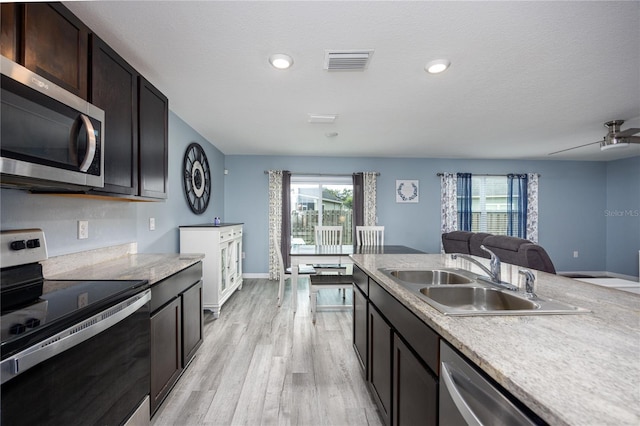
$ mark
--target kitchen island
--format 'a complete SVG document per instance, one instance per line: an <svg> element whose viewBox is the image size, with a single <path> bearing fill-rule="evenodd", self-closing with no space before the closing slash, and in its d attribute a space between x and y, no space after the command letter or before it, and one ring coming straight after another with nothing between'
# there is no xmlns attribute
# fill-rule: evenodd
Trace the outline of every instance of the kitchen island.
<svg viewBox="0 0 640 426"><path fill-rule="evenodd" d="M462 268L484 276L482 270L472 263L460 258L453 260L447 255L408 254L400 255L355 255L351 258L359 268L391 295L543 420L554 425L640 425L640 296L581 282L556 275L533 271L536 277L536 292L541 298L554 299L591 310L591 313L572 315L541 315L452 317L444 315L380 271L379 268ZM502 279L515 284L520 281L517 266L502 264Z"/></svg>

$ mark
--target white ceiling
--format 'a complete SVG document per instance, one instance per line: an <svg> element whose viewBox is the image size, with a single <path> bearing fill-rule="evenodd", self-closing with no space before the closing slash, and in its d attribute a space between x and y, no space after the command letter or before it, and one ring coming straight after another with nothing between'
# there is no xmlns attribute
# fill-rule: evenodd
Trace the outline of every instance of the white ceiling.
<svg viewBox="0 0 640 426"><path fill-rule="evenodd" d="M457 2L413 1L284 1L95 1L64 4L170 98L170 109L226 154L520 159L605 160L640 155L640 145L601 153L597 144L549 157L547 153L600 140L606 133L605 120L625 119L622 129L640 126L640 1ZM368 69L360 72L329 72L323 69L325 49L375 49ZM274 53L286 53L294 58L294 67L284 71L271 68L267 58ZM428 61L445 57L453 63L447 73L429 76L423 69ZM308 124L308 113L338 114L334 124ZM327 132L338 132L338 137L326 138Z"/></svg>

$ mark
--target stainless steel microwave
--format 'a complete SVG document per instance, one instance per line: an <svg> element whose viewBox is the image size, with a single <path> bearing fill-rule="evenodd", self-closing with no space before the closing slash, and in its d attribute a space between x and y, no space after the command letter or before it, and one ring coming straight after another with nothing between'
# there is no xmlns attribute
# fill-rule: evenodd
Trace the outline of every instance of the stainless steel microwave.
<svg viewBox="0 0 640 426"><path fill-rule="evenodd" d="M4 186L82 190L104 186L104 138L105 116L104 111L7 58L1 56L0 165L0 182Z"/></svg>

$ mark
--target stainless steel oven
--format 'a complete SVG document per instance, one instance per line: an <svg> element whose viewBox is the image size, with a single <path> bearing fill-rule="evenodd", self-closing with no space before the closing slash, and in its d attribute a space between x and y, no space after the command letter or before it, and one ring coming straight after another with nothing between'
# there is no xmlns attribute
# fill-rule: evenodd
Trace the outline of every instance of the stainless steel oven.
<svg viewBox="0 0 640 426"><path fill-rule="evenodd" d="M72 281L43 279L41 266L35 259L47 258L44 234L39 230L1 232L2 277L1 358L1 402L0 421L2 425L119 425L124 423L142 406L142 418L149 422L150 364L150 290L147 281Z"/></svg>
<svg viewBox="0 0 640 426"><path fill-rule="evenodd" d="M104 147L103 142L105 115L102 110L3 56L1 58L1 108L0 112L1 130L1 149L0 164L1 180L3 185L82 190L87 188L104 186Z"/></svg>

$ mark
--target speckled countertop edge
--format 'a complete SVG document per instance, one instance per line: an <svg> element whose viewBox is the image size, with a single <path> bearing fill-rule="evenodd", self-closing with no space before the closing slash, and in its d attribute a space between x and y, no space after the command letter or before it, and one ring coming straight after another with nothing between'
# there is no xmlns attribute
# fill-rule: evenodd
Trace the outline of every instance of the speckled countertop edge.
<svg viewBox="0 0 640 426"><path fill-rule="evenodd" d="M49 259L43 263L44 275L46 279L55 280L122 280L145 279L152 285L199 262L204 258L204 254L186 254L178 253L142 254L127 252L124 245L122 247L102 249L88 254L81 253L61 256Z"/></svg>
<svg viewBox="0 0 640 426"><path fill-rule="evenodd" d="M462 259L453 260L446 255L406 254L402 255L352 255L354 262L439 334L548 423L562 425L640 425L640 296L536 271L536 292L540 297L554 299L591 310L588 314L568 315L448 317L424 302L378 270L389 267L417 268L458 267L482 274L481 270L471 263ZM518 284L518 267L502 264L503 280Z"/></svg>

